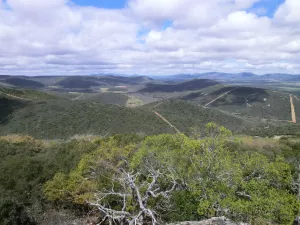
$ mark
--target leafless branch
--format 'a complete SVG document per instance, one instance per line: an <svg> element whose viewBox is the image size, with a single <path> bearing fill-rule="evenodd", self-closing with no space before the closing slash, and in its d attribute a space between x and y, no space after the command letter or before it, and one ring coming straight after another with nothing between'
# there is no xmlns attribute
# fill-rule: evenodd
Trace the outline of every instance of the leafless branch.
<svg viewBox="0 0 300 225"><path fill-rule="evenodd" d="M116 191L112 181L112 187L111 191L107 191L96 193L96 202L89 202L90 205L95 207L105 215L99 224L101 224L107 221L111 224L116 222L120 224L127 223L125 224L134 225L143 224L147 220L151 220L152 225L158 224L156 211L148 207L148 201L150 198L156 198L161 197L168 199L171 193L176 189L177 183L174 175L174 171L170 169L168 175L172 180L172 186L170 189L161 191L161 187L159 185L159 178L165 176L158 170L154 170L153 168L147 167L148 177L146 181L140 183L139 179L140 177L140 173L129 173L122 169L116 174L116 179L119 183L122 188L120 190ZM120 204L122 204L122 209L117 210L109 206L107 202L109 196L113 196L119 198ZM133 200L136 204L137 209L135 210L130 209L129 204L130 204L129 199ZM141 191L145 189L147 191Z"/></svg>

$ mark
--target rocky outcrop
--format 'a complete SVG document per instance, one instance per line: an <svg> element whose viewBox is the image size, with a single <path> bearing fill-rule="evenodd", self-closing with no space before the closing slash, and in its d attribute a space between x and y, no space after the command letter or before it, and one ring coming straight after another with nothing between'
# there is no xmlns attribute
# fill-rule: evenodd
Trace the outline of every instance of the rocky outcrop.
<svg viewBox="0 0 300 225"><path fill-rule="evenodd" d="M199 221L193 221L181 222L169 224L167 225L249 225L245 223L237 223L230 220L224 217L216 217L207 220Z"/></svg>
<svg viewBox="0 0 300 225"><path fill-rule="evenodd" d="M294 220L294 221L293 225L300 225L300 216L298 217Z"/></svg>

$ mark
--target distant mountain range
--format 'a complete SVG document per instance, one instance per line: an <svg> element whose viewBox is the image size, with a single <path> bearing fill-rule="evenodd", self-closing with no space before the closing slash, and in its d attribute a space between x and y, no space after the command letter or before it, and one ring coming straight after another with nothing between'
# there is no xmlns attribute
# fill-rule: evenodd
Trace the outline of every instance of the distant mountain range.
<svg viewBox="0 0 300 225"><path fill-rule="evenodd" d="M232 73L212 72L207 72L209 73L189 74L181 74L165 76L150 76L150 77L161 80L167 80L180 81L192 79L208 79L226 81L230 80L239 81L293 81L300 81L300 75L283 74L279 73L269 74L259 75L252 73L245 72L241 73Z"/></svg>
<svg viewBox="0 0 300 225"><path fill-rule="evenodd" d="M300 82L300 74L294 75L293 74L275 73L260 75L249 72L235 73L211 72L205 73L186 74L164 75L147 75L149 76L133 74L135 75L113 74L98 74L79 76L22 76L4 75L0 75L0 81L5 82L12 85L18 86L22 79L36 81L35 83L31 83L27 82L28 89L33 86L37 86L42 87L42 85L39 86L38 82L42 83L46 79L63 78L66 80L59 79L58 84L64 86L77 86L77 79L83 79L85 83L80 82L80 86L86 84L86 86L93 86L94 82L98 83L104 80L106 84L108 79L110 83L118 84L135 83L141 83L150 82L155 80L179 82L196 79L207 79L221 81L249 81L290 82Z"/></svg>

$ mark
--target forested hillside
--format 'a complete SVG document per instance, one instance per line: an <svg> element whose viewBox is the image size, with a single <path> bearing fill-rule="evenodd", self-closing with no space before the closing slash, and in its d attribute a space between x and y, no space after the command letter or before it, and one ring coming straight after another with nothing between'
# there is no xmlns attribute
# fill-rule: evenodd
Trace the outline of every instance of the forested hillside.
<svg viewBox="0 0 300 225"><path fill-rule="evenodd" d="M238 87L225 87L213 92L206 95L200 92L198 93L193 93L183 97L181 97L182 100L189 101L212 108L217 109L244 116L249 116L253 117L270 119L281 120L290 120L291 116L290 105L290 95L287 93L275 91L260 88L244 87ZM222 94L226 94L224 96L218 99Z"/></svg>
<svg viewBox="0 0 300 225"><path fill-rule="evenodd" d="M15 99L32 100L55 100L59 99L59 97L53 94L49 94L45 92L35 90L31 89L20 89L8 88L0 87L0 93L3 97Z"/></svg>
<svg viewBox="0 0 300 225"><path fill-rule="evenodd" d="M44 86L45 85L39 82L24 78L15 77L11 77L7 79L5 79L5 82L12 85L17 87L28 88L35 88L33 89L43 88Z"/></svg>
<svg viewBox="0 0 300 225"><path fill-rule="evenodd" d="M197 90L201 89L220 84L220 83L217 82L212 80L202 79L197 79L193 80L179 83L171 84L148 84L147 87L139 91L140 92L146 92L150 93L159 92L177 92L190 91Z"/></svg>
<svg viewBox="0 0 300 225"><path fill-rule="evenodd" d="M97 104L86 102L56 101L42 101L27 103L26 107L22 107L15 110L6 118L6 122L0 125L0 135L11 134L28 134L38 138L54 139L65 139L77 134L88 134L107 135L117 133L144 133L148 134L171 133L175 132L170 127L154 115L151 111L147 111L142 109L133 109L111 105Z"/></svg>

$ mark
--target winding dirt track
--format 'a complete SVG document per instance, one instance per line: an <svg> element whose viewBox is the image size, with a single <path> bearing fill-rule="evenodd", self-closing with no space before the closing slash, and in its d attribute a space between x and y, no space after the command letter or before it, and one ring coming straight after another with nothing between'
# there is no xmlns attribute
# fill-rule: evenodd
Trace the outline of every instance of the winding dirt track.
<svg viewBox="0 0 300 225"><path fill-rule="evenodd" d="M235 88L221 95L215 99L208 103L203 107L205 107L209 106L211 104L224 96L237 89L239 89L237 88L239 87Z"/></svg>
<svg viewBox="0 0 300 225"><path fill-rule="evenodd" d="M178 129L165 118L157 112L155 111L152 112L154 113L165 122L171 127L178 133L181 133Z"/></svg>
<svg viewBox="0 0 300 225"><path fill-rule="evenodd" d="M81 95L71 100L75 101L73 100L78 100L82 97L83 97L84 94L81 94Z"/></svg>
<svg viewBox="0 0 300 225"><path fill-rule="evenodd" d="M162 104L164 102L160 102L154 106L152 107L155 108Z"/></svg>
<svg viewBox="0 0 300 225"><path fill-rule="evenodd" d="M14 98L22 100L30 101L33 99L24 98L12 95L2 92L3 93L8 96Z"/></svg>
<svg viewBox="0 0 300 225"><path fill-rule="evenodd" d="M293 97L294 96L290 95L290 101L291 107L292 121L293 123L297 123L296 115L295 108L293 101Z"/></svg>

